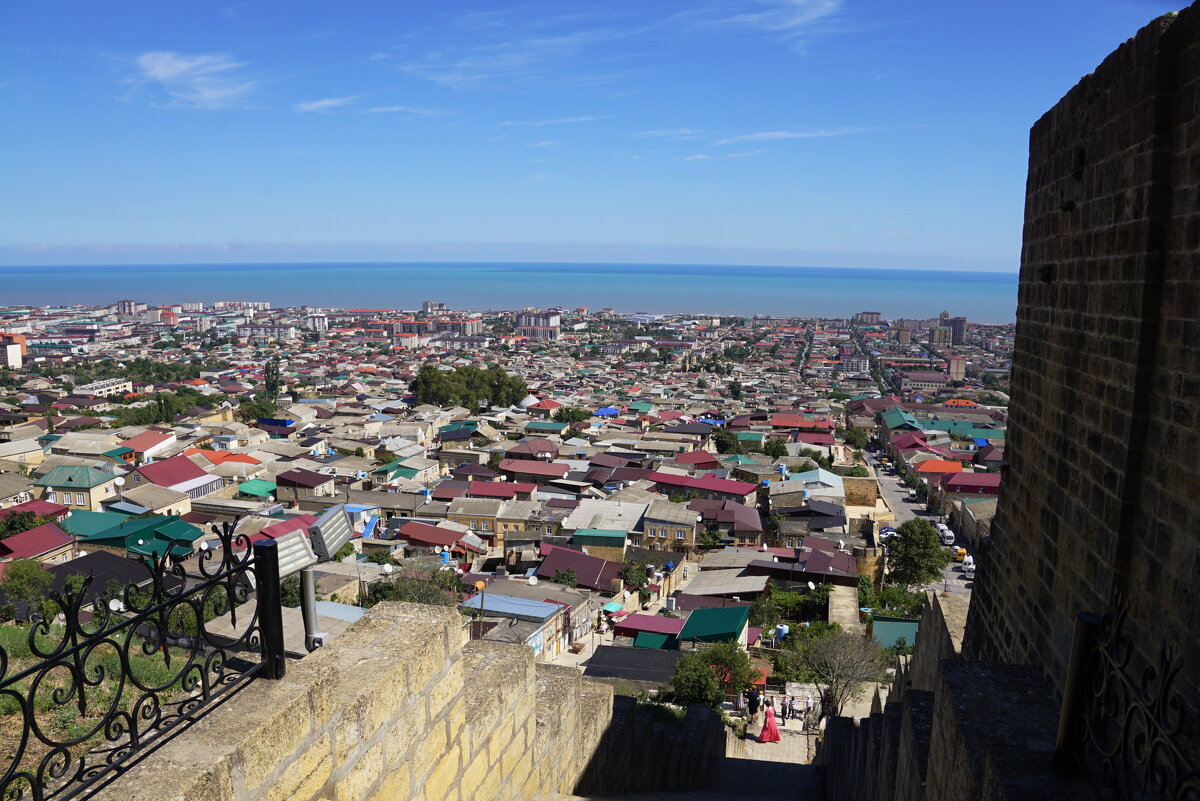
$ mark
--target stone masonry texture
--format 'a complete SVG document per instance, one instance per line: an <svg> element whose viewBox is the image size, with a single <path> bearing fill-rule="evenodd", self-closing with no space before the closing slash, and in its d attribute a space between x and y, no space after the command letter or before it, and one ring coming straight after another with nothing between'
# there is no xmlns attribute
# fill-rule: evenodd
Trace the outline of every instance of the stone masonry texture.
<svg viewBox="0 0 1200 801"><path fill-rule="evenodd" d="M1200 9L1194 7L1155 20L1114 52L1034 125L1031 137L1006 473L988 547L983 549L964 644L966 658L1037 666L1060 700L1065 686L1076 613L1112 611L1115 592L1130 604L1126 628L1135 650L1129 673L1136 676L1170 645L1184 665L1175 688L1193 722L1200 714L1200 609L1194 587L1200 572L1200 242Z"/></svg>
<svg viewBox="0 0 1200 801"><path fill-rule="evenodd" d="M385 603L374 607L330 645L288 665L284 680L258 679L115 780L94 797L103 801L488 801L514 801L577 791L582 786L604 790L602 764L619 772L622 790L683 789L702 781L719 721L708 709L692 713L651 748L631 749L627 719L637 711L620 705L619 725L614 725L614 698L610 685L585 680L576 669L535 663L533 651L523 645L463 641L462 621L456 610L413 604Z"/></svg>

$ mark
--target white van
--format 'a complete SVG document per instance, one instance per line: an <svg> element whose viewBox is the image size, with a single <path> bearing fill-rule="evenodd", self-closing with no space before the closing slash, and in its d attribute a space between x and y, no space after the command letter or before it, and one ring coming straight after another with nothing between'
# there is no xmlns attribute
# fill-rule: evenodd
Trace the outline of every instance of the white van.
<svg viewBox="0 0 1200 801"><path fill-rule="evenodd" d="M940 528L939 532L941 543L946 546L952 546L955 542L955 536L953 532L947 528Z"/></svg>
<svg viewBox="0 0 1200 801"><path fill-rule="evenodd" d="M972 555L968 554L963 558L962 567L964 573L969 572L973 575L975 568L975 563Z"/></svg>
<svg viewBox="0 0 1200 801"><path fill-rule="evenodd" d="M975 571L976 569L974 563L964 564L963 575L964 580L971 581L975 579Z"/></svg>

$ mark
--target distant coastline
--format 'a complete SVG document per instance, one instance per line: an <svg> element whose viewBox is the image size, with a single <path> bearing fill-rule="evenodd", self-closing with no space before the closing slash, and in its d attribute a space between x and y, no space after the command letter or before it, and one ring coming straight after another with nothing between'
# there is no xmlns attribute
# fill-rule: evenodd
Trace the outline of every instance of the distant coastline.
<svg viewBox="0 0 1200 801"><path fill-rule="evenodd" d="M1016 318L1017 273L935 270L760 266L752 265L507 262L425 262L320 262L0 267L0 305L102 304L129 297L156 303L234 299L266 300L277 306L417 308L426 299L440 300L453 307L477 310L522 308L529 305L600 308L610 306L622 312L741 314L845 317L864 310L878 310L888 317L931 317L946 309L980 323L1009 323Z"/></svg>

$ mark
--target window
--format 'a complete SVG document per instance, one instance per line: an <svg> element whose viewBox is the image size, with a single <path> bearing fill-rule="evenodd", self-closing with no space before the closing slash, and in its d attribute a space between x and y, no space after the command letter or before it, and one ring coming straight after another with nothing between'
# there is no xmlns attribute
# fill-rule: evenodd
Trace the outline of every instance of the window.
<svg viewBox="0 0 1200 801"><path fill-rule="evenodd" d="M477 526L477 525L476 521L471 520L469 524L471 530L476 530Z"/></svg>
<svg viewBox="0 0 1200 801"><path fill-rule="evenodd" d="M629 544L635 547L640 547L640 537L629 537Z"/></svg>
<svg viewBox="0 0 1200 801"><path fill-rule="evenodd" d="M47 491L47 500L52 503L57 503L57 496L56 492L52 491Z"/></svg>
<svg viewBox="0 0 1200 801"><path fill-rule="evenodd" d="M681 530L676 530L675 535L677 540L681 540L685 538L685 533Z"/></svg>
<svg viewBox="0 0 1200 801"><path fill-rule="evenodd" d="M85 495L82 493L76 493L76 505L81 506L86 505Z"/></svg>
<svg viewBox="0 0 1200 801"><path fill-rule="evenodd" d="M481 525L483 531L490 531L490 523L487 521L483 521Z"/></svg>

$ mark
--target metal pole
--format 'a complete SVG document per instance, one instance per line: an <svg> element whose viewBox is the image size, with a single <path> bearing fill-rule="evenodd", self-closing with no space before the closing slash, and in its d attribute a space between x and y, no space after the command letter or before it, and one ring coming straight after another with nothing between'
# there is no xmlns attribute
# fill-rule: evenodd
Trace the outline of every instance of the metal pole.
<svg viewBox="0 0 1200 801"><path fill-rule="evenodd" d="M281 602L279 564L277 542L272 539L265 539L253 545L254 569L259 620L261 629L261 649L265 668L264 677L274 679L283 679L286 667Z"/></svg>
<svg viewBox="0 0 1200 801"><path fill-rule="evenodd" d="M1093 613L1077 613L1072 648L1068 664L1055 749L1054 763L1059 772L1069 776L1078 774L1080 767L1075 758L1076 739L1079 731L1079 718L1085 703L1087 666L1092 651L1095 647L1103 616Z"/></svg>
<svg viewBox="0 0 1200 801"><path fill-rule="evenodd" d="M300 571L302 604L302 613L305 630L305 646L307 651L311 652L317 649L321 644L318 638L316 615L316 591L315 576L312 566L304 568Z"/></svg>

